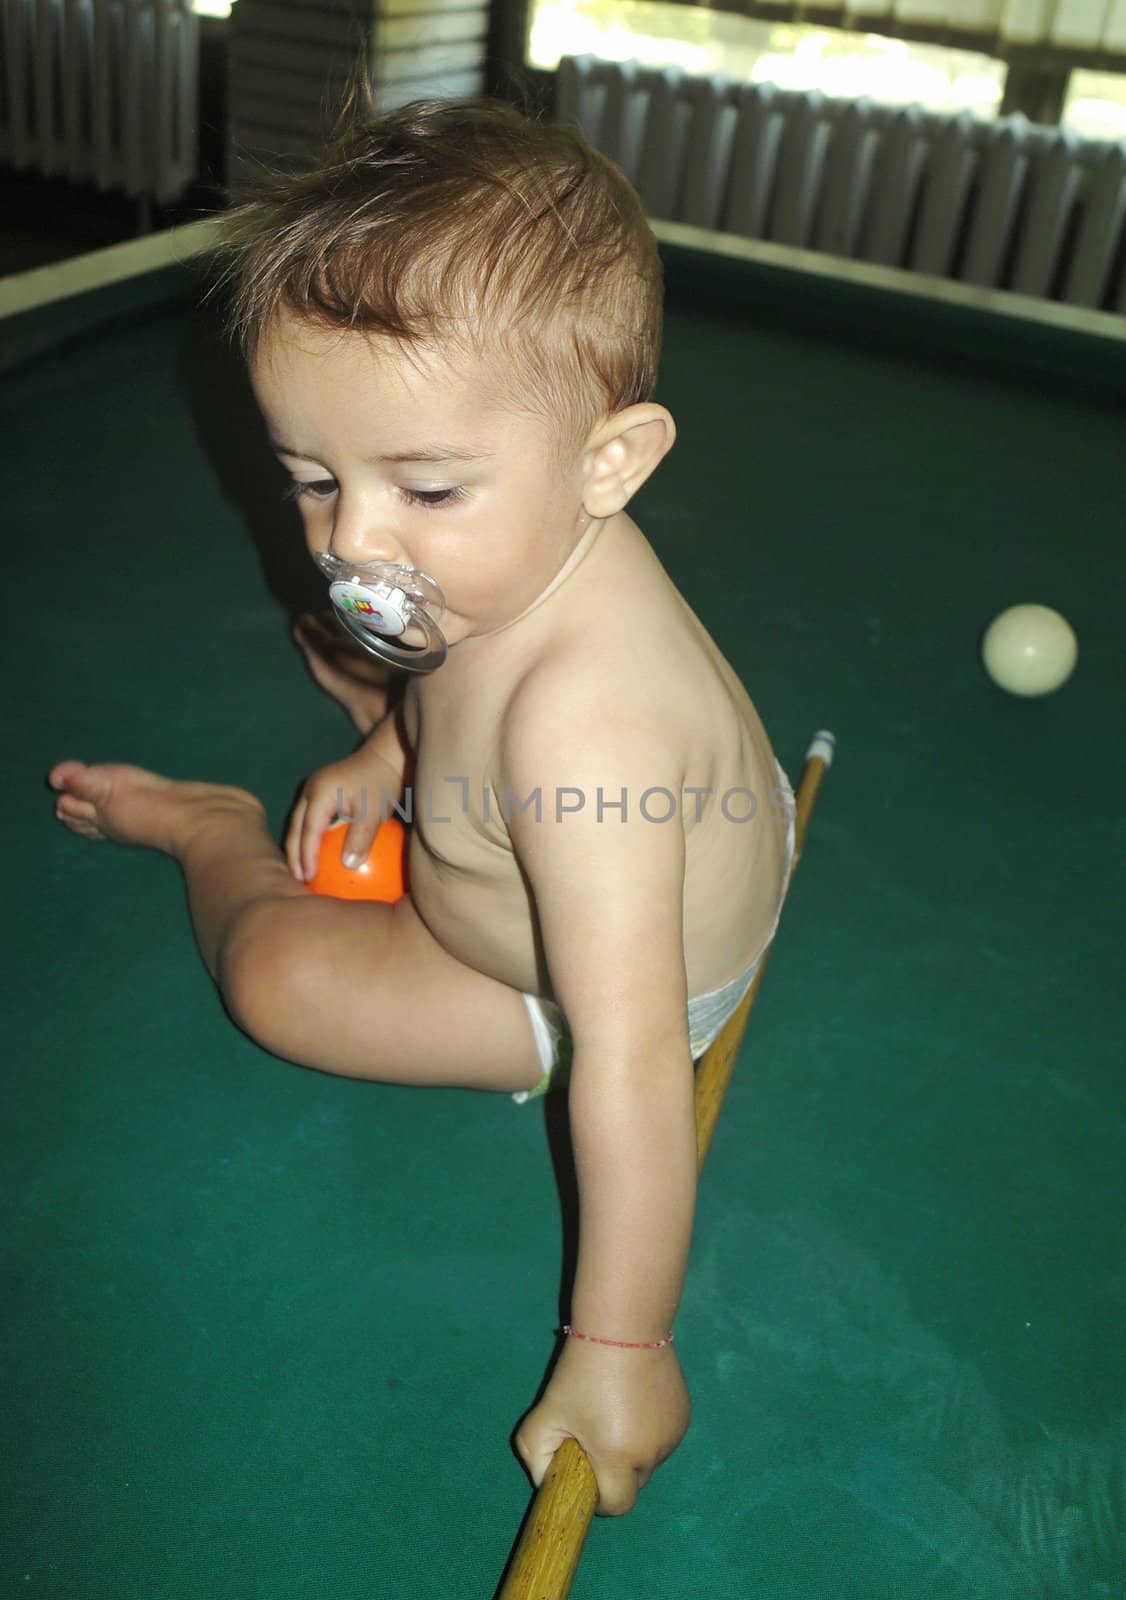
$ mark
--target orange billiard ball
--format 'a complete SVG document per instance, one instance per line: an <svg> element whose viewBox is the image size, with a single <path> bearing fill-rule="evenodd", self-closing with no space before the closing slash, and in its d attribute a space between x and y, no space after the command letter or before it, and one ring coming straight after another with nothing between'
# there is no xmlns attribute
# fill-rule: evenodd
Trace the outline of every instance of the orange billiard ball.
<svg viewBox="0 0 1126 1600"><path fill-rule="evenodd" d="M405 865L406 831L398 817L390 816L380 825L367 858L358 868L344 866L342 855L348 824L340 822L327 829L322 838L317 870L307 886L315 893L343 899L394 902L405 894Z"/></svg>

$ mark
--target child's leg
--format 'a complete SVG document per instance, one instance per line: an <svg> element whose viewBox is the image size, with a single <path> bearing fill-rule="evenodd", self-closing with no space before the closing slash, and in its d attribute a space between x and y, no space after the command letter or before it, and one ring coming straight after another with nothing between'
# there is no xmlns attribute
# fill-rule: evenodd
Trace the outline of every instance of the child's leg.
<svg viewBox="0 0 1126 1600"><path fill-rule="evenodd" d="M74 832L161 849L178 859L185 876L192 921L202 956L233 1017L257 1042L280 1056L322 1070L383 1081L513 1091L534 1087L543 1071L521 993L464 965L445 951L422 922L408 896L394 905L339 901L317 896L292 879L279 849L268 836L262 805L243 791L207 784L177 783L129 766L86 767L69 761L54 768L49 781L60 793L58 815Z"/></svg>

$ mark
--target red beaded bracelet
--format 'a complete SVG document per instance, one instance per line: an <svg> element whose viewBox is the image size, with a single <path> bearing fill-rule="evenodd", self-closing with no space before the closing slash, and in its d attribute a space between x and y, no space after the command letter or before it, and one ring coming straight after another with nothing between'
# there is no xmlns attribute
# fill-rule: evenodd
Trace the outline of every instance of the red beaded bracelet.
<svg viewBox="0 0 1126 1600"><path fill-rule="evenodd" d="M578 1332L570 1326L564 1326L563 1331L567 1336L589 1342L593 1342L618 1348L633 1349L650 1349L655 1350L664 1348L674 1343L674 1335L672 1331L664 1339L649 1343L634 1343L602 1338Z"/></svg>

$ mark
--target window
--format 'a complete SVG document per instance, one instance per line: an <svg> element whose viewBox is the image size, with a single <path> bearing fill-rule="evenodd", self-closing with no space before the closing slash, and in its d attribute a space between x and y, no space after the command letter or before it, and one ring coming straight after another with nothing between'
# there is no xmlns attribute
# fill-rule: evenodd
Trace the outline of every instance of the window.
<svg viewBox="0 0 1126 1600"><path fill-rule="evenodd" d="M770 81L788 89L818 89L837 98L867 97L892 104L918 103L935 110L968 111L979 117L995 117L1001 104L1006 69L1004 63L983 54L815 26L771 23L659 0L538 0L533 9L529 53L532 66L553 70L562 54L590 53L608 60L636 59L652 66L677 66L696 75L718 72L743 81Z"/></svg>
<svg viewBox="0 0 1126 1600"><path fill-rule="evenodd" d="M1060 123L1083 138L1117 140L1126 139L1126 74L1091 72L1077 69L1072 71Z"/></svg>

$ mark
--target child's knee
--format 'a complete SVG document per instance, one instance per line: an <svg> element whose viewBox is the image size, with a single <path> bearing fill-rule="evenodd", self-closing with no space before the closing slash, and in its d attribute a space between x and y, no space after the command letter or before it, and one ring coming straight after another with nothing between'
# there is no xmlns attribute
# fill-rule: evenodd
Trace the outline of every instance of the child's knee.
<svg viewBox="0 0 1126 1600"><path fill-rule="evenodd" d="M281 900L270 898L255 901L242 910L225 938L218 959L216 977L226 1008L238 1026L261 1046L278 1054L286 1054L287 1020L295 1008L303 1007L315 957L309 937L309 920L301 903L287 897Z"/></svg>

